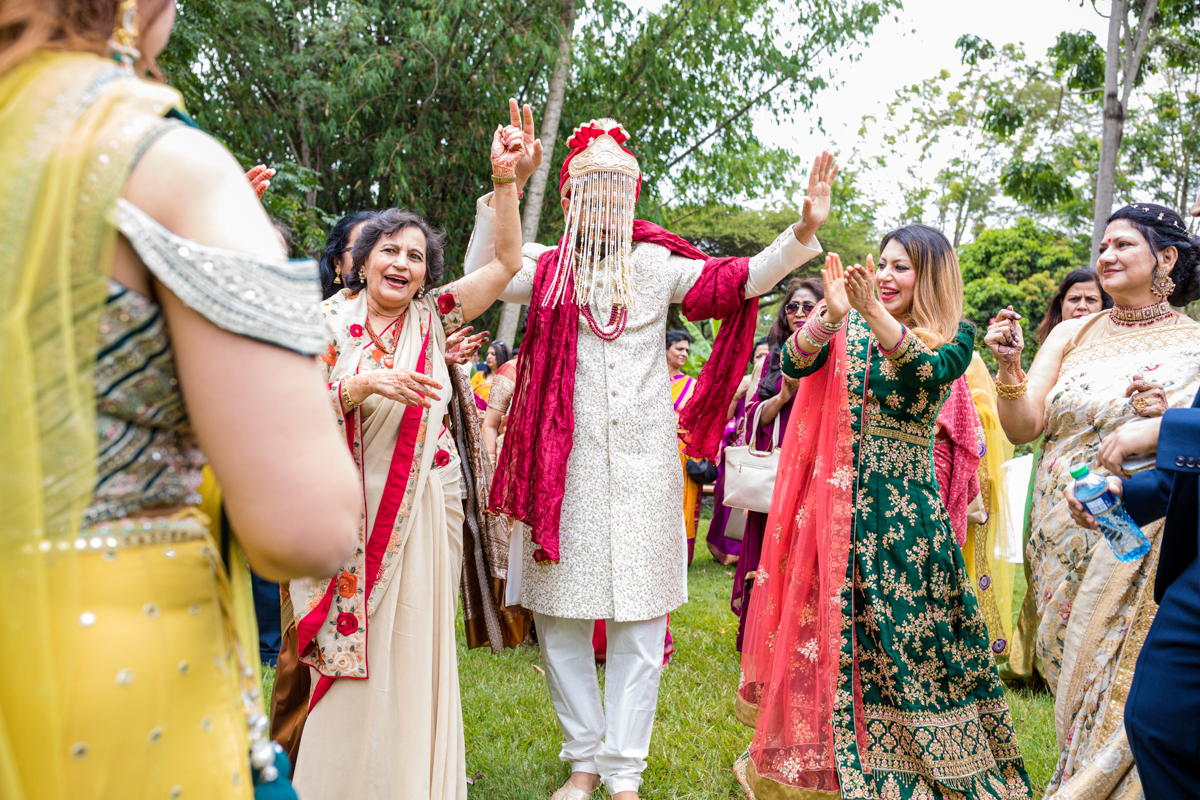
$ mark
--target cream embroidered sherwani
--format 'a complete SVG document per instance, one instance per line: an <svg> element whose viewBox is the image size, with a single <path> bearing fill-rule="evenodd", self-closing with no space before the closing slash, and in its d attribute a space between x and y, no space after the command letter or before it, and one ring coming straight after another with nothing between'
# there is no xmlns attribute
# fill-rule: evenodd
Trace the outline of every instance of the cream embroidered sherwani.
<svg viewBox="0 0 1200 800"><path fill-rule="evenodd" d="M575 436L568 462L560 528L560 563L535 565L529 531L525 532L520 604L539 614L580 619L648 620L669 613L687 600L686 537L679 498L683 491L676 422L665 355L665 336L669 304L681 302L701 273L704 262L677 256L658 244L633 243L633 301L624 333L612 343L598 338L580 316L574 396ZM747 298L763 294L785 276L821 252L815 238L810 247L800 244L789 226L766 250L751 259L746 289ZM464 263L467 274L489 263L494 253L494 210L488 206L490 195L479 200L476 224ZM523 247L524 265L500 299L530 305L537 258L550 247L530 242ZM612 309L604 290L592 308L594 319L605 325Z"/></svg>

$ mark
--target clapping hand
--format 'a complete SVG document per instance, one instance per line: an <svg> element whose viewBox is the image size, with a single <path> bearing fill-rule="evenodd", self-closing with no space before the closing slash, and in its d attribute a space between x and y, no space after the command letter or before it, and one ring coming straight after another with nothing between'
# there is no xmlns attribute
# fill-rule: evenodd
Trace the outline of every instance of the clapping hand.
<svg viewBox="0 0 1200 800"><path fill-rule="evenodd" d="M851 306L848 296L844 269L839 254L831 253L826 256L826 267L821 271L825 295L826 312L824 320L832 325L838 324L850 310Z"/></svg>
<svg viewBox="0 0 1200 800"><path fill-rule="evenodd" d="M839 169L832 154L824 150L815 160L810 173L807 193L804 199L801 220L794 225L794 232L799 242L803 244L810 243L817 230L828 218L830 213L832 186Z"/></svg>
<svg viewBox="0 0 1200 800"><path fill-rule="evenodd" d="M262 199L270 185L270 179L276 174L276 170L269 168L263 164L259 164L249 170L246 175L258 199Z"/></svg>
<svg viewBox="0 0 1200 800"><path fill-rule="evenodd" d="M509 98L510 126L498 127L493 143L492 158L494 175L515 176L518 190L522 190L528 179L542 162L543 152L540 139L535 138L532 110L528 103L519 108L515 99Z"/></svg>
<svg viewBox="0 0 1200 800"><path fill-rule="evenodd" d="M845 271L845 279L846 291L849 305L865 317L869 317L881 310L881 304L876 295L876 288L874 280L875 266L871 255L868 255L866 267L856 264Z"/></svg>
<svg viewBox="0 0 1200 800"><path fill-rule="evenodd" d="M984 340L998 360L1006 366L1011 374L1020 374L1020 357L1024 347L1023 333L1020 323L1021 315L1010 306L998 313L989 328Z"/></svg>
<svg viewBox="0 0 1200 800"><path fill-rule="evenodd" d="M458 330L447 339L445 354L445 363L464 365L470 363L480 348L487 340L490 332L486 331L471 336L472 327L465 327Z"/></svg>

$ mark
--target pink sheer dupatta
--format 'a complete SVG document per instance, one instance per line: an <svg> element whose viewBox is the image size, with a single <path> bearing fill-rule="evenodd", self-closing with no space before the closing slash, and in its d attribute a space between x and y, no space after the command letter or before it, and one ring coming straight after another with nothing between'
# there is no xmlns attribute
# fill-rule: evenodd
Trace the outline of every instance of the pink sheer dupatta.
<svg viewBox="0 0 1200 800"><path fill-rule="evenodd" d="M801 379L784 443L756 581L750 604L742 656L742 677L737 696L738 718L755 727L747 770L751 786L760 795L764 780L815 793L840 797L833 722L843 623L842 594L850 548L854 485L853 437L847 390L845 330L831 342L828 362L814 374Z"/></svg>

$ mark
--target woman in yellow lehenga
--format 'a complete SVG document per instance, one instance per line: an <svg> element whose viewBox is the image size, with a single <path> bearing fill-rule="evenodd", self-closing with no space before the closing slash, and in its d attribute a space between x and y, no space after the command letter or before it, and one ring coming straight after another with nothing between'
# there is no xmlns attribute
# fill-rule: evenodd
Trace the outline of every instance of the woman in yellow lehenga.
<svg viewBox="0 0 1200 800"><path fill-rule="evenodd" d="M250 798L258 781L286 791L259 707L254 627L242 548L260 572L276 579L331 572L352 549L358 516L353 465L339 440L309 354L324 347L315 264L289 263L240 168L218 143L182 122L179 94L135 75L166 43L175 14L172 0L64 0L56 4L5 2L0 32L0 193L5 209L0 255L0 563L6 579L0 629L9 648L0 670L0 796L19 800L115 798ZM206 455L226 487L225 504L239 539L215 542L195 504ZM118 63L103 56L111 39Z"/></svg>

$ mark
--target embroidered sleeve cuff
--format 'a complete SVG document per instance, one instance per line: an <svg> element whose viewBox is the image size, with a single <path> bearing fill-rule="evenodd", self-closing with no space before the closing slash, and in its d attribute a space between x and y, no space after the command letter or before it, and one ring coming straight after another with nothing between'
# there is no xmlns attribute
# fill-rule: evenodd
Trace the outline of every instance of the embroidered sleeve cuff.
<svg viewBox="0 0 1200 800"><path fill-rule="evenodd" d="M923 354L928 354L929 350L924 345L918 337L911 335L908 329L904 326L900 342L891 351L884 349L881 344L879 349L886 358L898 366L902 366L918 358Z"/></svg>
<svg viewBox="0 0 1200 800"><path fill-rule="evenodd" d="M448 336L465 325L465 320L461 302L457 290L456 282L432 291L433 305L436 312L441 319L445 331Z"/></svg>
<svg viewBox="0 0 1200 800"><path fill-rule="evenodd" d="M796 338L803 332L799 331L788 339L784 348L784 358L790 369L784 370L790 377L794 377L791 373L799 372L813 366L821 351L809 354L800 349L796 342Z"/></svg>
<svg viewBox="0 0 1200 800"><path fill-rule="evenodd" d="M797 240L793 227L789 225L765 250L750 258L745 297L757 297L768 291L790 273L821 252L815 236L809 246L802 244Z"/></svg>

